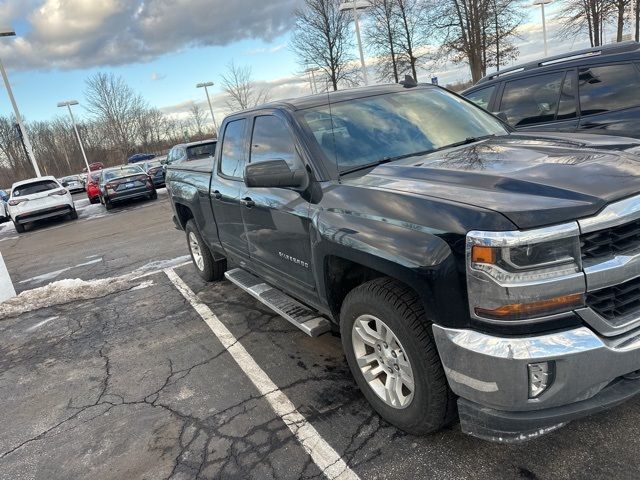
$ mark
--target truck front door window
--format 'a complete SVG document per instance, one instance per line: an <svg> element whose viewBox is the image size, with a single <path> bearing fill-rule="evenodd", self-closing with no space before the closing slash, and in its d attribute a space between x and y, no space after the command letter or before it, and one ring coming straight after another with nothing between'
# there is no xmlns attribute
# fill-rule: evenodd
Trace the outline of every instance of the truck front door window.
<svg viewBox="0 0 640 480"><path fill-rule="evenodd" d="M243 119L234 121L228 123L226 127L222 142L222 147L219 170L221 174L228 177L241 179L243 175L243 171L245 163L244 148L243 148L245 124L246 120Z"/></svg>
<svg viewBox="0 0 640 480"><path fill-rule="evenodd" d="M275 116L260 116L255 119L251 147L251 151L250 162L255 163L268 160L281 159L285 160L291 169L294 170L301 168L301 162L297 155L293 138L288 128L282 120Z"/></svg>

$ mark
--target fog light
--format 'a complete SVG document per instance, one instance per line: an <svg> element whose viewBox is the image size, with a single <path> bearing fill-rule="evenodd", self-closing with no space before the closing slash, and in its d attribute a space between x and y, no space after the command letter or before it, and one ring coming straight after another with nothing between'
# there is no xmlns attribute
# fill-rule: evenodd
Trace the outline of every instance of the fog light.
<svg viewBox="0 0 640 480"><path fill-rule="evenodd" d="M553 382L554 372L554 362L540 362L538 363L532 363L528 365L529 385L529 398L535 398L542 394Z"/></svg>

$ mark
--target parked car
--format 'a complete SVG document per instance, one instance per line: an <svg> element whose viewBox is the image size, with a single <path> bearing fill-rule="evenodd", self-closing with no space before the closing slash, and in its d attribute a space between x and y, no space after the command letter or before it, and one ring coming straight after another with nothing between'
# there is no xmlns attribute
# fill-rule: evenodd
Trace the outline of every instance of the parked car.
<svg viewBox="0 0 640 480"><path fill-rule="evenodd" d="M59 181L63 187L67 188L71 193L76 193L85 191L85 186L83 181L80 175L71 175L73 176L62 177Z"/></svg>
<svg viewBox="0 0 640 480"><path fill-rule="evenodd" d="M518 130L553 131L573 132L580 131L640 138L640 44L636 42L624 42L572 52L505 69L484 77L474 86L464 91L462 95L489 111L497 114Z"/></svg>
<svg viewBox="0 0 640 480"><path fill-rule="evenodd" d="M165 161L166 164L175 164L190 161L211 158L214 156L216 148L217 140L205 140L175 145L169 152Z"/></svg>
<svg viewBox="0 0 640 480"><path fill-rule="evenodd" d="M88 165L91 172L99 170L104 169L104 164L101 162L95 162ZM88 173L87 172L86 166L83 170L84 173Z"/></svg>
<svg viewBox="0 0 640 480"><path fill-rule="evenodd" d="M86 184L86 190L87 196L91 204L100 203L100 186L101 170L95 172L91 172L88 177Z"/></svg>
<svg viewBox="0 0 640 480"><path fill-rule="evenodd" d="M149 160L155 158L155 154L141 153L137 154L134 154L128 158L128 162L129 164L136 163Z"/></svg>
<svg viewBox="0 0 640 480"><path fill-rule="evenodd" d="M498 119L464 99L436 86L379 85L273 103L229 116L222 122L219 148L213 161L188 162L167 167L167 183L177 228L184 229L195 268L205 280L228 279L311 336L339 328L348 364L364 396L384 419L413 435L439 430L459 416L463 432L493 441L518 442L542 435L585 415L610 408L640 392L640 289L636 264L640 264L640 237L637 225L640 209L640 140L585 134L574 137L515 133Z"/></svg>
<svg viewBox="0 0 640 480"><path fill-rule="evenodd" d="M36 221L48 218L64 216L74 220L78 218L71 193L61 185L55 177L49 176L34 178L14 183L8 203L9 214L18 233L24 233L26 225Z"/></svg>
<svg viewBox="0 0 640 480"><path fill-rule="evenodd" d="M10 217L8 211L8 207L7 203L9 196L4 190L0 190L0 223L4 223L10 220Z"/></svg>
<svg viewBox="0 0 640 480"><path fill-rule="evenodd" d="M151 161L145 161L139 164L146 173L151 177L156 188L161 188L165 186L166 166L158 161L155 160Z"/></svg>
<svg viewBox="0 0 640 480"><path fill-rule="evenodd" d="M109 168L102 170L100 181L100 197L101 201L107 210L111 210L114 203L118 203L137 198L146 197L150 199L157 199L157 194L152 179L139 165L125 165L120 167Z"/></svg>

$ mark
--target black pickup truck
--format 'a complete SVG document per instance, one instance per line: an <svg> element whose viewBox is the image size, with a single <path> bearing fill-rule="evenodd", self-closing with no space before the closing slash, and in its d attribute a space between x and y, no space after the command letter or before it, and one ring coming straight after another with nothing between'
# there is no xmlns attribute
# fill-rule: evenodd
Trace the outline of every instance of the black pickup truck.
<svg viewBox="0 0 640 480"><path fill-rule="evenodd" d="M226 278L312 336L339 329L348 364L365 397L382 417L407 432L421 434L435 431L459 418L463 432L494 441L517 442L544 434L574 419L618 405L640 391L640 145L633 139L582 134L516 133L492 115L440 87L407 84L367 87L273 103L226 117L222 125L219 146L212 162L194 162L169 168L167 182L177 227L185 231L193 261L201 276L208 281Z"/></svg>

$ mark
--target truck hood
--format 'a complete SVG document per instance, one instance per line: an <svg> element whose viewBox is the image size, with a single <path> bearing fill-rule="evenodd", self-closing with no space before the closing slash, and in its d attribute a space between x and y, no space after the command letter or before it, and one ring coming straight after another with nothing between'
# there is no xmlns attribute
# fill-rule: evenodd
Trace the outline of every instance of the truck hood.
<svg viewBox="0 0 640 480"><path fill-rule="evenodd" d="M639 151L637 141L620 137L613 137L582 135L574 141L567 138L526 134L495 137L477 143L398 161L378 166L361 177L344 179L346 183L431 197L493 210L504 215L519 228L524 229L564 222L595 214L608 203L640 193L640 154L630 153ZM628 152L608 150L612 145Z"/></svg>

